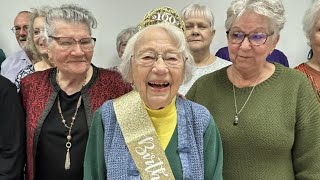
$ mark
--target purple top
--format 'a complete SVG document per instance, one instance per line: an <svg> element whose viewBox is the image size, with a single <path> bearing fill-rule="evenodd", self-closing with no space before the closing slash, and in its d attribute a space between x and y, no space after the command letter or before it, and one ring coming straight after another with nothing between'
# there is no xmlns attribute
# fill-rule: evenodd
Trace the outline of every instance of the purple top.
<svg viewBox="0 0 320 180"><path fill-rule="evenodd" d="M289 67L289 64L286 55L282 52L276 49L274 49L274 51L265 59L270 62L274 62L279 63L287 67ZM216 52L215 56L217 56L223 59L230 61L229 53L228 51L228 47L224 47L222 48L221 48Z"/></svg>

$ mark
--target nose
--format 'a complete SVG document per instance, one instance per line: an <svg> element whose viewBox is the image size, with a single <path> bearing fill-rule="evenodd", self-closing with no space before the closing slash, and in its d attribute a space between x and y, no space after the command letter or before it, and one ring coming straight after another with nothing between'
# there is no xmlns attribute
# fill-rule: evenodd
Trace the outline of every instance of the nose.
<svg viewBox="0 0 320 180"><path fill-rule="evenodd" d="M72 46L72 51L71 51L73 54L82 55L84 54L84 52L81 47L79 43L75 43L73 47Z"/></svg>
<svg viewBox="0 0 320 180"><path fill-rule="evenodd" d="M241 49L250 49L251 48L251 44L247 36L246 36L242 42L240 46Z"/></svg>
<svg viewBox="0 0 320 180"><path fill-rule="evenodd" d="M197 26L194 26L192 30L192 35L199 35L199 30Z"/></svg>
<svg viewBox="0 0 320 180"><path fill-rule="evenodd" d="M21 28L21 31L20 29L19 34L20 36L27 35L28 32L26 32L28 31L23 28Z"/></svg>
<svg viewBox="0 0 320 180"><path fill-rule="evenodd" d="M164 74L168 72L168 69L166 64L164 60L161 55L159 55L157 60L155 62L152 69L153 72L159 74Z"/></svg>

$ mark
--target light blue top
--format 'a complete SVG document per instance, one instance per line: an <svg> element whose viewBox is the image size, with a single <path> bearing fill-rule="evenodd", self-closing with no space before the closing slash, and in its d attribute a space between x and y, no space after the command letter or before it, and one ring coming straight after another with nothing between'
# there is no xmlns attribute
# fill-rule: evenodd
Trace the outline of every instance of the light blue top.
<svg viewBox="0 0 320 180"><path fill-rule="evenodd" d="M21 50L11 55L5 59L1 65L1 75L5 77L14 83L18 73L24 68L28 65L32 64L30 60L24 50Z"/></svg>

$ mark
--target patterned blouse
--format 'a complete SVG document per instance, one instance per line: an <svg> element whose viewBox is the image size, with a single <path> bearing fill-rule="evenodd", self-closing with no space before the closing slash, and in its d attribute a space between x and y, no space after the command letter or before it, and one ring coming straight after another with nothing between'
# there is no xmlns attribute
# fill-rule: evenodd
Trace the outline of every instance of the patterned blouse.
<svg viewBox="0 0 320 180"><path fill-rule="evenodd" d="M320 71L318 71L309 66L307 63L303 63L298 66L294 68L304 73L308 78L313 87L314 91L315 91L319 101L320 101Z"/></svg>
<svg viewBox="0 0 320 180"><path fill-rule="evenodd" d="M35 72L34 66L35 65L32 64L28 65L18 73L16 78L15 80L15 84L17 87L17 92L21 91L20 90L20 83L21 79L28 75L29 74L31 74Z"/></svg>

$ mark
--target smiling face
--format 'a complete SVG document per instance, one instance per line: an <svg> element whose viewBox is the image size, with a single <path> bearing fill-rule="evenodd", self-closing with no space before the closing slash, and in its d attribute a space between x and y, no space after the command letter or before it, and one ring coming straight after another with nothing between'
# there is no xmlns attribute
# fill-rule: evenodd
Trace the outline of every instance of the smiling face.
<svg viewBox="0 0 320 180"><path fill-rule="evenodd" d="M210 22L202 16L198 16L200 17L192 17L185 19L185 27L186 25L185 31L185 35L191 51L196 52L194 51L205 50L209 50L210 45L212 41L214 35L214 31L212 29L210 25Z"/></svg>
<svg viewBox="0 0 320 180"><path fill-rule="evenodd" d="M44 17L38 17L34 19L33 26L33 30L34 36L33 34L34 39L33 37L34 44L36 48L39 52L40 54L44 54L46 53L46 49L44 47L44 40L42 39L40 39L40 37L43 33L44 27Z"/></svg>
<svg viewBox="0 0 320 180"><path fill-rule="evenodd" d="M22 49L23 48L26 46L27 42L27 33L28 35L27 29L24 29L24 27L27 27L29 22L30 17L30 13L24 12L22 12L17 15L14 21L14 26L16 29L20 29L20 31L17 31L15 35L16 37L16 39Z"/></svg>
<svg viewBox="0 0 320 180"><path fill-rule="evenodd" d="M90 66L93 54L93 50L90 51L86 50L87 51L82 50L79 44L75 44L75 46L70 49L66 50L58 44L57 40L52 39L48 46L48 55L49 57L57 67L61 73L73 75L78 75L86 73ZM78 41L84 38L89 38L91 37L90 33L89 28L86 24L80 23L69 23L62 21L58 20L54 22L54 28L55 26L54 33L50 36L59 37L67 37L72 38Z"/></svg>
<svg viewBox="0 0 320 180"><path fill-rule="evenodd" d="M230 58L234 65L240 69L255 68L259 68L263 66L263 64L267 63L266 58L272 52L276 45L278 41L278 37L269 36L264 44L257 46L251 45L247 37L243 41L243 42L239 44L233 44L228 37L228 46ZM270 32L270 28L268 19L264 16L255 13L251 11L245 13L238 19L234 21L229 31L232 32L241 32L247 34L260 32L268 34L272 34L274 32Z"/></svg>
<svg viewBox="0 0 320 180"><path fill-rule="evenodd" d="M179 52L177 43L167 31L162 28L151 28L147 29L141 37L136 43L134 50L134 55L131 60L132 62L132 78L135 86L146 106L152 109L159 109L167 106L173 99L176 95L181 84L183 80L184 74L184 63L182 56ZM155 63L148 66L140 61L148 61L148 58L154 57L154 54L158 54L157 59ZM179 62L176 66L168 66L163 59L163 56L167 62L171 58L176 58Z"/></svg>

